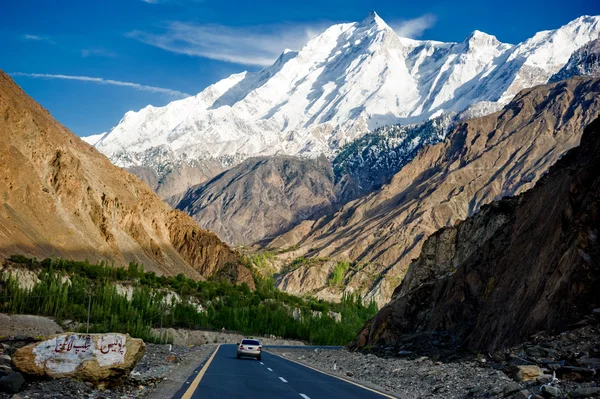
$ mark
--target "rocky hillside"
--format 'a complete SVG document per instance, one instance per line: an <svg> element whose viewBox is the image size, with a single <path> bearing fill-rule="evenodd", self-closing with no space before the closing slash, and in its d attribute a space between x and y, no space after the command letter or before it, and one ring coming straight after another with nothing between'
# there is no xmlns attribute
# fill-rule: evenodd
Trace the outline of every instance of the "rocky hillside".
<svg viewBox="0 0 600 399"><path fill-rule="evenodd" d="M215 232L222 239L232 244L241 245L251 244L269 237L273 237L283 231L288 230L302 220L320 216L331 209L336 200L336 193L331 165L325 157L314 159L285 156L251 158L216 177L206 184L192 187L179 199L170 201L178 208L189 214L203 227Z"/></svg>
<svg viewBox="0 0 600 399"><path fill-rule="evenodd" d="M585 128L580 146L571 150L558 161L533 189L517 197L505 199L483 207L480 213L454 226L438 231L427 240L419 257L411 265L405 279L395 291L393 298L363 329L356 342L356 347L416 343L423 347L432 346L451 350L492 351L527 340L532 334L541 331L549 333L559 332L590 314L600 301L600 244L598 240L600 197L600 118Z"/></svg>
<svg viewBox="0 0 600 399"><path fill-rule="evenodd" d="M340 182L342 202L353 199L380 188L385 184L424 147L443 141L455 117L451 114L446 114L421 124L411 125L396 125L381 127L344 146L332 162L336 183Z"/></svg>
<svg viewBox="0 0 600 399"><path fill-rule="evenodd" d="M111 164L109 160L95 149L81 140L52 118L50 114L21 90L7 75L0 71L0 167L3 171L0 186L3 205L0 209L0 255L25 254L40 258L57 257L108 261L120 266L132 260L143 264L147 270L170 275L182 273L195 278L211 275L226 267L236 269L234 280L252 282L250 272L246 269L236 266L239 256L213 234L199 228L193 220L179 211L173 210L148 187L131 174Z"/></svg>
<svg viewBox="0 0 600 399"><path fill-rule="evenodd" d="M303 224L275 240L271 245L275 247L299 246L289 256L306 256L357 261L362 264L373 263L380 265L384 275L366 294L367 299L374 298L381 304L386 303L412 260L418 256L425 239L440 228L453 225L479 210L481 206L506 196L516 195L528 189L569 149L578 145L583 128L599 115L600 107L600 79L577 78L524 90L501 111L488 116L469 120L456 126L443 142L424 149L379 191L347 204L331 217Z"/></svg>
<svg viewBox="0 0 600 399"><path fill-rule="evenodd" d="M585 76L600 77L600 39L591 41L573 53L565 66L556 74L550 79L550 82L554 82L566 79L575 76Z"/></svg>
<svg viewBox="0 0 600 399"><path fill-rule="evenodd" d="M164 200L181 197L190 187L206 182L224 170L222 162L214 160L207 160L184 162L179 162L176 160L171 160L167 161L162 158L160 166L155 168L151 166L145 165L133 166L126 169L148 185Z"/></svg>

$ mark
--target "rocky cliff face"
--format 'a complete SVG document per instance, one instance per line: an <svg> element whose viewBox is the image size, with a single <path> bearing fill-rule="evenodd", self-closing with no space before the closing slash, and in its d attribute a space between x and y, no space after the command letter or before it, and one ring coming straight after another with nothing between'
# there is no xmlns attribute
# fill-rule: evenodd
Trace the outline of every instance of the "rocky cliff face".
<svg viewBox="0 0 600 399"><path fill-rule="evenodd" d="M384 277L366 294L366 298L375 298L381 306L390 299L393 290L406 271L411 261L419 255L424 240L440 228L453 225L478 211L481 206L506 196L516 195L530 188L564 152L578 144L583 128L598 116L600 109L600 80L588 78L573 78L569 80L524 90L501 111L491 115L466 121L452 130L444 141L424 149L380 190L367 196L348 203L331 217L300 225L297 231L293 230L285 235L285 246L297 244L299 248L289 256L328 257L382 265Z"/></svg>
<svg viewBox="0 0 600 399"><path fill-rule="evenodd" d="M361 331L355 344L358 349L370 346L418 343L424 347L451 350L493 351L525 340L538 331L558 332L591 312L600 302L600 244L598 240L600 219L600 118L586 128L580 146L569 151L533 189L517 197L505 199L483 207L481 212L454 226L438 231L427 240L419 257L411 265L405 279L395 291L393 298Z"/></svg>
<svg viewBox="0 0 600 399"><path fill-rule="evenodd" d="M41 258L54 256L95 261L103 259L118 265L131 261L143 263L147 270L170 275L181 273L197 278L214 274L230 263L237 263L238 255L211 233L201 229L186 215L172 209L136 177L113 165L95 149L82 141L53 119L50 114L23 92L7 75L0 71L0 167L3 172L0 184L2 203L0 210L0 256L20 253Z"/></svg>
<svg viewBox="0 0 600 399"><path fill-rule="evenodd" d="M209 182L192 188L186 192L176 204L178 208L191 215L201 226L217 233L221 239L233 244L242 245L251 244L289 229L302 220L321 215L331 209L336 200L336 193L331 165L325 157L314 159L285 156L251 158L219 175Z"/></svg>
<svg viewBox="0 0 600 399"><path fill-rule="evenodd" d="M551 77L550 82L554 82L566 79L575 76L585 76L600 77L600 39L596 39L586 44L572 54L567 63L558 73Z"/></svg>

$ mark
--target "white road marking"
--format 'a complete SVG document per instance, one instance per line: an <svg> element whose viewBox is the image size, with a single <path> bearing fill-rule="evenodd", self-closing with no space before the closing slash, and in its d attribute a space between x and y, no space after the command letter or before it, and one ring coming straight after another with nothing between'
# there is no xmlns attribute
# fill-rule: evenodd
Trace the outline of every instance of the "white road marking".
<svg viewBox="0 0 600 399"><path fill-rule="evenodd" d="M311 398L306 395L301 393L300 392L300 396L305 399L309 399Z"/></svg>
<svg viewBox="0 0 600 399"><path fill-rule="evenodd" d="M266 368L270 371L274 371L270 368Z"/></svg>
<svg viewBox="0 0 600 399"><path fill-rule="evenodd" d="M262 365L264 365L264 363L262 362L259 363Z"/></svg>
<svg viewBox="0 0 600 399"><path fill-rule="evenodd" d="M287 379L286 381L283 377L279 377L280 380L286 383L287 383Z"/></svg>

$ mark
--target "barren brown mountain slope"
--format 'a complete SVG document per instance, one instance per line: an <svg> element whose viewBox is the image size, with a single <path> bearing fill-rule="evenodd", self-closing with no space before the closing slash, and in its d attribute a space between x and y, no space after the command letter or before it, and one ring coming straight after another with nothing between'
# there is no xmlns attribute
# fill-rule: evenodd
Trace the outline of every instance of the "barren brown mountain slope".
<svg viewBox="0 0 600 399"><path fill-rule="evenodd" d="M290 257L303 255L355 260L361 262L377 264L385 277L372 286L367 294L382 304L388 301L394 288L403 276L412 259L417 258L424 240L439 228L452 225L474 213L483 205L506 196L518 194L530 188L564 152L578 144L584 127L599 115L600 107L600 79L576 77L568 80L524 90L501 111L484 117L469 120L457 126L443 142L425 149L398 173L379 191L347 204L330 218L321 218L306 232L307 222L301 226L305 231L291 231L270 243L275 247L287 247L299 243L299 249L289 253ZM315 288L306 286L307 291Z"/></svg>
<svg viewBox="0 0 600 399"><path fill-rule="evenodd" d="M19 253L41 257L59 256L65 258L97 260L103 259L120 266L132 260L144 264L147 270L170 275L181 273L197 278L214 274L223 269L236 269L234 279L252 283L249 271L236 266L239 256L213 234L199 228L192 219L180 212L173 210L135 176L111 164L105 156L81 140L52 118L50 114L20 89L7 75L0 71L0 186L2 205L0 209L0 256Z"/></svg>
<svg viewBox="0 0 600 399"><path fill-rule="evenodd" d="M189 214L203 227L215 232L222 240L235 245L245 245L254 243L289 229L299 222L312 217L318 217L331 209L336 200L332 167L328 160L324 157L313 159L288 156L250 158L206 183L190 188L175 206Z"/></svg>
<svg viewBox="0 0 600 399"><path fill-rule="evenodd" d="M205 183L215 176L224 171L225 167L218 160L204 160L165 166L168 170L163 172L160 177L153 168L145 166L137 166L126 169L135 175L148 185L164 200L174 207L176 203L186 192L191 187Z"/></svg>
<svg viewBox="0 0 600 399"><path fill-rule="evenodd" d="M411 264L405 279L395 292L393 299L362 330L354 346L360 347L398 344L410 350L452 351L458 349L477 351L493 351L527 340L536 332L557 333L591 313L600 304L600 243L598 237L600 225L600 118L585 129L580 146L571 150L529 191L515 198L507 198L483 207L480 212L455 226L442 229L428 239L419 258Z"/></svg>

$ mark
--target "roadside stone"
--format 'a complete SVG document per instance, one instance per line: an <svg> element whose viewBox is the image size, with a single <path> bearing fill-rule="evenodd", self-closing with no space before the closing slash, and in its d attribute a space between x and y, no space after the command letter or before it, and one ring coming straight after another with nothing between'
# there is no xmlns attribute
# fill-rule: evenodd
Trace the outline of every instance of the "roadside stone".
<svg viewBox="0 0 600 399"><path fill-rule="evenodd" d="M538 394L533 394L530 399L544 399L544 397Z"/></svg>
<svg viewBox="0 0 600 399"><path fill-rule="evenodd" d="M20 392L23 388L25 381L24 377L20 373L16 372L11 374L10 374L0 378L0 391L10 393L16 393Z"/></svg>
<svg viewBox="0 0 600 399"><path fill-rule="evenodd" d="M581 367L568 366L564 366L558 371L565 372L570 372L579 374L585 377L592 377L596 374L595 370Z"/></svg>
<svg viewBox="0 0 600 399"><path fill-rule="evenodd" d="M571 397L574 398L584 398L595 397L600 396L600 387L581 387L583 388L578 388L572 391L571 393Z"/></svg>
<svg viewBox="0 0 600 399"><path fill-rule="evenodd" d="M503 391L503 387L498 386L494 386L490 388L488 393L492 396L496 396L502 393Z"/></svg>
<svg viewBox="0 0 600 399"><path fill-rule="evenodd" d="M553 377L550 375L545 374L539 376L535 379L536 383L542 385L550 383L553 381Z"/></svg>
<svg viewBox="0 0 600 399"><path fill-rule="evenodd" d="M514 395L513 394L512 399L528 399L530 395L529 391L527 390L521 390Z"/></svg>
<svg viewBox="0 0 600 399"><path fill-rule="evenodd" d="M505 397L507 397L521 390L522 390L522 386L518 383L514 382L509 382L504 386L502 391Z"/></svg>
<svg viewBox="0 0 600 399"><path fill-rule="evenodd" d="M543 372L539 366L533 365L522 365L517 367L517 371L515 377L516 381L531 381L536 380L537 377L543 375Z"/></svg>
<svg viewBox="0 0 600 399"><path fill-rule="evenodd" d="M581 358L577 359L577 362L580 366L590 368L596 369L600 369L600 358L595 358L586 356Z"/></svg>
<svg viewBox="0 0 600 399"><path fill-rule="evenodd" d="M87 334L67 333L54 336L42 342L28 345L17 350L14 354L12 359L15 367L26 374L56 378L71 378L98 383L109 379L113 380L127 376L145 352L145 343L140 339L133 338L125 334Z"/></svg>
<svg viewBox="0 0 600 399"><path fill-rule="evenodd" d="M560 363L548 363L547 365L548 369L555 371L559 370L562 366Z"/></svg>
<svg viewBox="0 0 600 399"><path fill-rule="evenodd" d="M551 398L560 397L561 393L559 388L552 386L548 385L544 385L541 390L543 398Z"/></svg>

